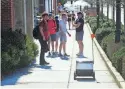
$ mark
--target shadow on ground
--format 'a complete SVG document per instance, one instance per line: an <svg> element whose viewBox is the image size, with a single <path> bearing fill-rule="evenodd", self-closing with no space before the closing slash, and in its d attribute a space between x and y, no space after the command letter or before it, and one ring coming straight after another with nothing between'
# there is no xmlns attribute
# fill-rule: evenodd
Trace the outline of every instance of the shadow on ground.
<svg viewBox="0 0 125 89"><path fill-rule="evenodd" d="M41 66L37 64L36 65L36 61L33 61L33 63L27 67L26 68L22 68L18 70L12 74L8 76L1 81L1 86L11 85L15 85L19 79L20 78L24 76L32 73L31 70L31 68L38 68L47 69L51 69L51 66Z"/></svg>
<svg viewBox="0 0 125 89"><path fill-rule="evenodd" d="M79 82L96 82L96 80L92 78L77 78L76 80Z"/></svg>

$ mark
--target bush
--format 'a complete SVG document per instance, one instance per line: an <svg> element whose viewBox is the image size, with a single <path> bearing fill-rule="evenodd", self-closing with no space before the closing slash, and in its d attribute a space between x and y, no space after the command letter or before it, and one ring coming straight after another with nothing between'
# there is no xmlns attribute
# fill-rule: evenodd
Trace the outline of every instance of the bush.
<svg viewBox="0 0 125 89"><path fill-rule="evenodd" d="M21 30L17 30L13 31L10 29L8 30L2 30L1 33L2 33L1 36L1 68L2 66L1 71L2 75L7 74L10 72L11 72L18 68L25 67L22 65L26 65L30 64L37 55L38 53L38 49L35 43L33 43L33 41L23 34L22 34ZM24 60L26 61L23 61Z"/></svg>
<svg viewBox="0 0 125 89"><path fill-rule="evenodd" d="M125 79L125 38L124 27L125 26L121 25L121 41L119 43L115 43L115 32L116 30L114 22L115 23L114 21L110 19L107 22L107 17L106 19L105 15L102 21L100 18L99 27L100 28L96 29L96 17L88 17L86 18L88 23L89 23L92 29L93 33L97 34L96 35L97 42L98 41L101 45L101 46L111 61L116 68L122 75ZM122 68L121 66L122 64Z"/></svg>
<svg viewBox="0 0 125 89"><path fill-rule="evenodd" d="M125 47L123 47L121 48L113 54L112 59L114 64L115 64L117 60L122 59L125 55Z"/></svg>
<svg viewBox="0 0 125 89"><path fill-rule="evenodd" d="M27 35L26 38L26 48L22 56L21 55L21 59L18 65L19 67L23 67L28 65L28 64L32 62L38 53L38 48L36 44L32 42L32 41Z"/></svg>
<svg viewBox="0 0 125 89"><path fill-rule="evenodd" d="M96 37L99 43L101 43L102 39L107 36L114 31L114 29L110 27L104 28L105 27L101 28L98 28L95 33L96 35Z"/></svg>
<svg viewBox="0 0 125 89"><path fill-rule="evenodd" d="M124 75L125 71L125 65L124 67L125 61L125 47L123 47L121 48L113 54L112 58L112 62L113 64L116 68L121 74L124 78L125 80L125 73Z"/></svg>

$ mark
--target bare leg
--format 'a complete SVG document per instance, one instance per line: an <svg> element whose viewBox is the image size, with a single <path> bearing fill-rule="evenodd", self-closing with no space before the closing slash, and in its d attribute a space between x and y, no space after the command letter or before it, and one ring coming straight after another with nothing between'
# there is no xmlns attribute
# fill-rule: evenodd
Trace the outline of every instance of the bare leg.
<svg viewBox="0 0 125 89"><path fill-rule="evenodd" d="M55 49L57 53L58 47L58 39L57 37L55 48Z"/></svg>
<svg viewBox="0 0 125 89"><path fill-rule="evenodd" d="M48 47L50 52L50 39L48 42Z"/></svg>
<svg viewBox="0 0 125 89"><path fill-rule="evenodd" d="M60 43L59 52L60 53L61 53L62 47L62 43Z"/></svg>
<svg viewBox="0 0 125 89"><path fill-rule="evenodd" d="M54 41L51 41L52 50L54 53Z"/></svg>
<svg viewBox="0 0 125 89"><path fill-rule="evenodd" d="M66 44L67 43L63 42L63 49L64 55L66 52Z"/></svg>
<svg viewBox="0 0 125 89"><path fill-rule="evenodd" d="M82 41L78 41L79 47L79 53L82 54L83 54L83 46L84 46Z"/></svg>

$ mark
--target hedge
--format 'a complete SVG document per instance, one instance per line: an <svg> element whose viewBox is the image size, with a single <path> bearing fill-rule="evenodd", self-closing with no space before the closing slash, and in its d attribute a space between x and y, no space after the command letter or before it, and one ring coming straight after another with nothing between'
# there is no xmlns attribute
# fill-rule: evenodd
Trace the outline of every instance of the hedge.
<svg viewBox="0 0 125 89"><path fill-rule="evenodd" d="M38 53L38 48L36 44L27 36L22 33L21 30L17 30L13 31L12 29L8 29L6 30L1 30L1 56L1 72L2 76L14 71L18 68L21 68L26 66L32 63L33 59L34 60Z"/></svg>
<svg viewBox="0 0 125 89"><path fill-rule="evenodd" d="M91 28L93 32L94 33L96 34L96 38L99 43L109 58L114 66L115 66L118 71L118 73L119 71L125 80L125 33L122 31L124 31L123 28L124 27L122 24L121 29L122 27L121 32L121 41L119 43L115 43L115 25L113 21L114 20L109 19L108 22L105 16L102 21L102 19L101 18L99 23L99 27L100 28L96 29L97 24L96 23L97 19L96 21L96 17L86 17L86 21L89 23Z"/></svg>

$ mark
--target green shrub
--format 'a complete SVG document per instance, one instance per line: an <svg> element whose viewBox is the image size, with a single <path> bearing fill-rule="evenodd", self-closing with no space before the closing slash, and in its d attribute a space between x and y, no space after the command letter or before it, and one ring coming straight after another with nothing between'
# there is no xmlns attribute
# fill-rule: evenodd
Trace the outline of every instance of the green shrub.
<svg viewBox="0 0 125 89"><path fill-rule="evenodd" d="M1 36L1 68L2 66L1 71L2 75L7 74L5 73L11 72L18 68L23 67L25 66L23 65L27 65L31 63L33 59L37 56L38 52L38 49L36 44L34 43L33 42L33 41L23 34L22 34L21 30L14 30L16 31L8 30L2 30L1 33L2 33ZM23 60L25 61L22 61Z"/></svg>
<svg viewBox="0 0 125 89"><path fill-rule="evenodd" d="M27 35L26 37L26 48L22 56L21 55L21 59L18 65L19 67L23 67L28 65L29 63L33 63L32 62L37 55L38 53L38 46L34 43L33 42Z"/></svg>
<svg viewBox="0 0 125 89"><path fill-rule="evenodd" d="M121 25L121 33L120 38L121 36L121 41L119 43L115 43L115 32L116 30L114 22L115 23L113 20L109 19L108 21L106 16L104 16L103 21L101 18L99 23L99 27L100 28L96 29L97 24L95 23L97 23L96 20L98 18L94 17L87 17L87 21L90 25L91 28L93 32L94 33L96 34L96 38L97 40L101 45L101 46L111 61L116 68L122 75L125 79L125 65L124 67L125 63L125 37L124 27L125 26ZM122 69L121 66L121 65L123 65ZM122 61L123 59L124 61Z"/></svg>
<svg viewBox="0 0 125 89"><path fill-rule="evenodd" d="M107 36L115 30L110 27L104 28L105 27L101 28L98 28L95 33L96 35L96 37L99 43L101 43L102 39Z"/></svg>
<svg viewBox="0 0 125 89"><path fill-rule="evenodd" d="M123 47L121 48L113 54L112 59L115 64L117 60L122 59L125 55L125 47Z"/></svg>
<svg viewBox="0 0 125 89"><path fill-rule="evenodd" d="M123 47L121 48L113 54L112 59L112 63L118 71L118 72L122 73L121 74L125 76L124 74L122 74L123 72L121 71L125 69L125 66L122 66L124 62L123 60L125 60L125 59L122 58L125 58L125 47Z"/></svg>
<svg viewBox="0 0 125 89"><path fill-rule="evenodd" d="M96 17L91 17L87 16L86 18L86 22L88 22L89 23L91 28L93 32L94 34L97 28L97 22L96 24L97 20Z"/></svg>

